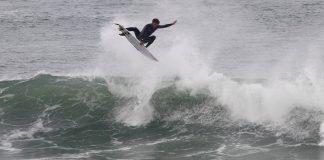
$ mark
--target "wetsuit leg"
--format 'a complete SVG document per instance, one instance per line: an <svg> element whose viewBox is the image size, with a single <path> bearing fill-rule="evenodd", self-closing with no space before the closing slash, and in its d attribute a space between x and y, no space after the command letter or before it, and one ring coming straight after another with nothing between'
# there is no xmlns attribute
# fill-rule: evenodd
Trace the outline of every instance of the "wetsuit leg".
<svg viewBox="0 0 324 160"><path fill-rule="evenodd" d="M154 41L156 38L157 37L153 35L153 36L148 37L147 40L148 44L145 46L147 47L151 45Z"/></svg>
<svg viewBox="0 0 324 160"><path fill-rule="evenodd" d="M129 28L125 28L129 31L133 31L134 32L137 39L139 39L140 35L140 31L135 27L127 27Z"/></svg>

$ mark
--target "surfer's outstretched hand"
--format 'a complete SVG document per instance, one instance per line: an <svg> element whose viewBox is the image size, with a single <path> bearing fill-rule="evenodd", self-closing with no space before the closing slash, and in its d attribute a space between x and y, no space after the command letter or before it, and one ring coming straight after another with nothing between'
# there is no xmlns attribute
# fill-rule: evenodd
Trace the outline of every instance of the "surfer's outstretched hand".
<svg viewBox="0 0 324 160"><path fill-rule="evenodd" d="M172 24L172 25L176 24L177 20L175 20Z"/></svg>

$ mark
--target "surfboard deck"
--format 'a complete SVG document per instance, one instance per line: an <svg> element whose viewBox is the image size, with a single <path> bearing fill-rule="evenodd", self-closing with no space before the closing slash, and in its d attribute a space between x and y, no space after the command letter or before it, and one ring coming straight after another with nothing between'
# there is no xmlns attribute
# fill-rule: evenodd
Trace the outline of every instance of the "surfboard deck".
<svg viewBox="0 0 324 160"><path fill-rule="evenodd" d="M141 53L145 56L150 59L158 62L158 61L146 47L142 45L140 45L140 42L129 32L121 25L116 23L116 24L119 28L119 32L120 31L124 34L125 34L126 39Z"/></svg>

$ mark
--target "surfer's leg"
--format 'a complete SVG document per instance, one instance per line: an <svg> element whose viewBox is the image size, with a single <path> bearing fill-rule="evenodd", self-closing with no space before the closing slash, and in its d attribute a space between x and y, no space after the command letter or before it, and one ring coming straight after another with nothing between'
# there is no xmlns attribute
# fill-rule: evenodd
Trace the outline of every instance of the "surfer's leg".
<svg viewBox="0 0 324 160"><path fill-rule="evenodd" d="M147 47L151 45L154 41L156 38L157 37L153 35L153 36L148 37L147 40L148 44L145 46Z"/></svg>
<svg viewBox="0 0 324 160"><path fill-rule="evenodd" d="M134 32L137 39L139 39L140 34L140 30L139 32L138 28L134 27L127 27L129 28L125 28L129 31L133 31Z"/></svg>

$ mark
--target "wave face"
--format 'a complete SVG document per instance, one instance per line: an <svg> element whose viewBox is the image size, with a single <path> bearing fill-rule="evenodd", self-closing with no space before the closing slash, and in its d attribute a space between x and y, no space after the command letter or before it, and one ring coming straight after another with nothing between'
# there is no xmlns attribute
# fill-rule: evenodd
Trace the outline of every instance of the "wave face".
<svg viewBox="0 0 324 160"><path fill-rule="evenodd" d="M183 83L181 79L163 79L149 97L147 102L139 94L146 91L136 89L141 80L135 78L112 77L104 78L79 78L45 75L39 75L31 79L23 80L4 81L0 82L0 109L1 113L0 134L0 159L31 159L35 158L66 159L105 159L162 159L166 158L193 159L209 159L216 156L231 159L252 159L280 157L285 157L287 152L294 154L300 158L304 157L304 152L313 154L314 160L320 151L316 150L320 141L320 126L323 113L307 109L302 106L296 106L285 115L280 124L269 121L257 122L242 118L234 118L230 107L222 104L221 99L205 89L197 91L192 88L181 87L178 83ZM132 90L136 90L137 94L131 94ZM236 81L240 86L245 83Z"/></svg>

